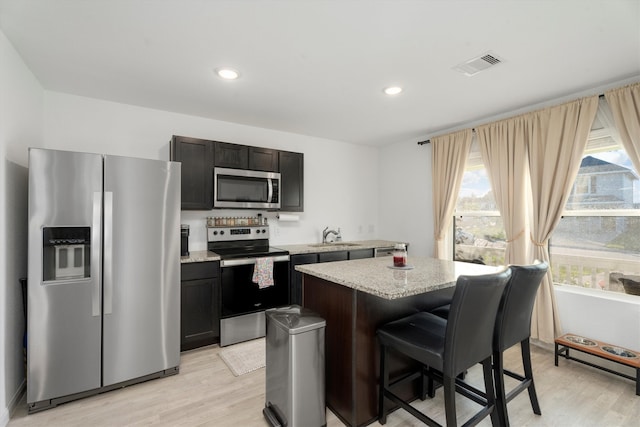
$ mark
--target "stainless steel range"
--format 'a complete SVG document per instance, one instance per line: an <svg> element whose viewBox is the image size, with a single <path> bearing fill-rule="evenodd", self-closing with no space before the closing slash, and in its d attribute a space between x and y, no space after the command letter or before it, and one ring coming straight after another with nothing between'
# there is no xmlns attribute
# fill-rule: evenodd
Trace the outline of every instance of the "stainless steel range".
<svg viewBox="0 0 640 427"><path fill-rule="evenodd" d="M265 336L265 309L287 305L289 296L289 255L287 251L275 248L269 246L269 226L257 226L207 227L208 249L221 257L222 294L221 329L220 346L224 346L260 337ZM260 257L273 261L272 273L273 285L261 288L253 280L256 262Z"/></svg>

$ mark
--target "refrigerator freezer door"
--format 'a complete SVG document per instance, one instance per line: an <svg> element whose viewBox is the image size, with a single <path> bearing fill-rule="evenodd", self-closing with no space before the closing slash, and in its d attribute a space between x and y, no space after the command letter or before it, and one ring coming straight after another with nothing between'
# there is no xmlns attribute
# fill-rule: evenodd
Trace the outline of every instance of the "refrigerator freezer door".
<svg viewBox="0 0 640 427"><path fill-rule="evenodd" d="M104 280L103 385L107 386L178 366L180 357L180 163L109 156L105 156Z"/></svg>
<svg viewBox="0 0 640 427"><path fill-rule="evenodd" d="M100 155L39 149L30 149L29 154L28 314L28 351L27 400L29 404L98 388L101 386L101 332L100 269L102 181L102 159ZM47 274L47 267L51 272L56 265L43 256L45 249L54 252L59 242L78 240L72 229L88 230L89 239L83 247L82 256L88 266L83 273L63 278L64 275Z"/></svg>

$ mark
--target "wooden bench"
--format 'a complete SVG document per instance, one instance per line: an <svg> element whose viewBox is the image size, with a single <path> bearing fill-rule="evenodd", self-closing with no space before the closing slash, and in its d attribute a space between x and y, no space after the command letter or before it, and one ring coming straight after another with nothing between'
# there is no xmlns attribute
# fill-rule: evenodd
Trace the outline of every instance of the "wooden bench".
<svg viewBox="0 0 640 427"><path fill-rule="evenodd" d="M574 334L566 334L555 339L555 366L558 366L558 357L562 356L566 359L573 360L605 371L632 380L636 381L636 395L640 395L640 352L630 350L606 343L592 339L578 336ZM635 378L631 376L576 358L569 356L569 349L575 350L595 356L634 368L636 373Z"/></svg>

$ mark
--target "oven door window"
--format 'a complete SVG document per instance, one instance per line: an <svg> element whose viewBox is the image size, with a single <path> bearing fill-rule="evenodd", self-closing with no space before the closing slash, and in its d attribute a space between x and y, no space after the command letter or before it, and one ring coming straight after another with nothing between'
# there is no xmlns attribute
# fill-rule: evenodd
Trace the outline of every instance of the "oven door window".
<svg viewBox="0 0 640 427"><path fill-rule="evenodd" d="M285 305L288 303L288 282L289 262L283 261L274 263L273 271L274 285L261 289L252 280L254 268L254 264L225 267L221 269L222 275L222 318L246 314Z"/></svg>
<svg viewBox="0 0 640 427"><path fill-rule="evenodd" d="M252 177L244 177L224 175L218 175L217 184L217 201L244 202L259 202L264 203L269 201L269 190L268 179Z"/></svg>

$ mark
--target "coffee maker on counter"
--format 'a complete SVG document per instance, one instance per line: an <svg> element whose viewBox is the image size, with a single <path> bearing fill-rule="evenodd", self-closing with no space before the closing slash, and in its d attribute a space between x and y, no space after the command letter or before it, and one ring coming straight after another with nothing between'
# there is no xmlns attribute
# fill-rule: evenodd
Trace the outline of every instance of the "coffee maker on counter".
<svg viewBox="0 0 640 427"><path fill-rule="evenodd" d="M189 225L183 224L181 224L180 235L181 233L181 256L188 256L189 254L188 245L189 247L188 241L189 243Z"/></svg>

